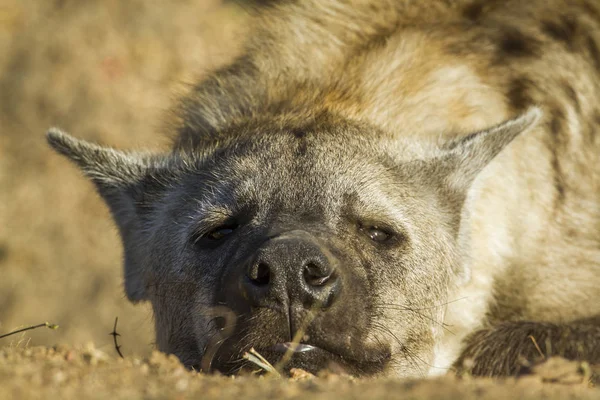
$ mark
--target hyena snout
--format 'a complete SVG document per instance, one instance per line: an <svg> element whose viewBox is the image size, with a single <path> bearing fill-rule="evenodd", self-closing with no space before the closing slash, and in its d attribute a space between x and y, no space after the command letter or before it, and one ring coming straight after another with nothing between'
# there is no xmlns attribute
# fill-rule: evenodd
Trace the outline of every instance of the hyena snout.
<svg viewBox="0 0 600 400"><path fill-rule="evenodd" d="M308 234L302 231L294 231L272 239L263 244L250 258L241 275L239 288L243 297L247 299L254 306L261 307L302 306L308 309L320 309L330 307L339 296L342 280L338 272L336 259L321 245Z"/></svg>

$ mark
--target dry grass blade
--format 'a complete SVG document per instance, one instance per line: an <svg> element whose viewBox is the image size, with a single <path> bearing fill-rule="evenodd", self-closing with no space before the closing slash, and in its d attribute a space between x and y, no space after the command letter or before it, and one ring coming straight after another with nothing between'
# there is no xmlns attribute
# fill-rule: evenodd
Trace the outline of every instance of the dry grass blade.
<svg viewBox="0 0 600 400"><path fill-rule="evenodd" d="M261 368L267 372L279 377L281 376L277 369L272 365L261 355L252 347L248 352L244 353L243 358L253 363Z"/></svg>
<svg viewBox="0 0 600 400"><path fill-rule="evenodd" d="M55 324L52 324L48 322L47 322L40 324L31 326L13 331L2 335L0 335L0 339L19 333L30 330L36 329L42 327L47 327L47 328L55 330L59 328L59 325Z"/></svg>
<svg viewBox="0 0 600 400"><path fill-rule="evenodd" d="M533 343L535 347L540 355L542 359L546 359L545 355L544 354L541 350L541 349L538 344L534 336L530 335L528 337Z"/></svg>

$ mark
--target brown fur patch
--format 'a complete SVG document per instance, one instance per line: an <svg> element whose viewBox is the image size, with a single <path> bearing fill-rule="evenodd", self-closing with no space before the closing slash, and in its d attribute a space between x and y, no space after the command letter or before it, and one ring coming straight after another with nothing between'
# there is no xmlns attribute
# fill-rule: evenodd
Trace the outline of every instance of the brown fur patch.
<svg viewBox="0 0 600 400"><path fill-rule="evenodd" d="M464 7L462 11L462 16L469 20L473 22L480 22L483 17L487 16L494 7L499 4L503 4L497 0L478 0L471 3Z"/></svg>
<svg viewBox="0 0 600 400"><path fill-rule="evenodd" d="M510 107L515 113L524 111L528 107L535 103L534 102L531 96L531 92L534 85L533 81L529 78L524 76L513 79L509 84L509 89L507 95L506 94Z"/></svg>
<svg viewBox="0 0 600 400"><path fill-rule="evenodd" d="M588 15L597 21L600 21L600 12L598 8L590 2L586 1L587 2L583 2L582 7L585 11L587 15Z"/></svg>
<svg viewBox="0 0 600 400"><path fill-rule="evenodd" d="M558 108L552 111L552 119L550 122L550 138L551 142L549 145L552 155L551 160L551 164L554 174L554 186L556 190L556 195L555 206L558 207L564 202L565 196L565 180L559 158L559 154L564 148L564 142L563 144L565 115L562 110Z"/></svg>
<svg viewBox="0 0 600 400"><path fill-rule="evenodd" d="M576 21L572 16L564 15L555 20L547 21L542 22L542 31L552 39L564 43L570 51L574 49L578 31L578 26Z"/></svg>
<svg viewBox="0 0 600 400"><path fill-rule="evenodd" d="M574 88L573 87L567 80L563 81L563 88L566 94L573 104L577 112L581 112L581 106L578 95Z"/></svg>
<svg viewBox="0 0 600 400"><path fill-rule="evenodd" d="M298 139L302 139L305 138L306 134L306 131L302 129L295 129L291 131L292 135Z"/></svg>
<svg viewBox="0 0 600 400"><path fill-rule="evenodd" d="M296 155L299 156L305 156L308 148L307 140L306 139L307 133L306 129L296 128L291 131L292 135L296 138L298 143L297 142Z"/></svg>
<svg viewBox="0 0 600 400"><path fill-rule="evenodd" d="M587 41L587 48L593 62L596 69L600 70L600 51L597 44L595 40L592 36L588 36Z"/></svg>
<svg viewBox="0 0 600 400"><path fill-rule="evenodd" d="M497 57L501 60L508 58L523 58L540 56L541 44L539 40L525 33L514 27L508 27L500 32L500 37Z"/></svg>
<svg viewBox="0 0 600 400"><path fill-rule="evenodd" d="M585 138L587 145L594 145L598 137L598 131L600 128L600 110L596 110L593 115L588 124L587 134Z"/></svg>
<svg viewBox="0 0 600 400"><path fill-rule="evenodd" d="M307 142L304 140L302 140L298 145L297 151L297 155L299 156L303 156L306 155L308 147Z"/></svg>
<svg viewBox="0 0 600 400"><path fill-rule="evenodd" d="M468 19L472 21L476 21L480 18L484 11L484 7L485 3L484 1L477 1L475 2L470 4L464 8L463 12L463 16Z"/></svg>

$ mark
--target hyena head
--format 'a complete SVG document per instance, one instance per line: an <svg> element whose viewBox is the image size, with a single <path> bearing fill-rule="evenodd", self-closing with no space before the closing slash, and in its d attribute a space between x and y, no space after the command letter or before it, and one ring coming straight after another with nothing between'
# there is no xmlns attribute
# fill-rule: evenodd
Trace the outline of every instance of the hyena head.
<svg viewBox="0 0 600 400"><path fill-rule="evenodd" d="M518 134L534 124L540 111L533 110L493 128L439 145L416 144L397 139L369 125L322 115L302 122L286 117L250 121L220 132L219 139L207 140L195 148L174 150L170 155L148 155L127 153L80 141L53 129L47 137L52 146L80 166L106 200L119 227L125 250L125 289L131 301L149 300L154 308L158 348L178 356L185 365L231 373L246 365L241 356L252 347L273 364L315 371L333 365L356 375L387 373L405 376L423 374L432 360L435 338L440 333L448 287L464 274L460 261L459 235L464 201L477 174Z"/></svg>

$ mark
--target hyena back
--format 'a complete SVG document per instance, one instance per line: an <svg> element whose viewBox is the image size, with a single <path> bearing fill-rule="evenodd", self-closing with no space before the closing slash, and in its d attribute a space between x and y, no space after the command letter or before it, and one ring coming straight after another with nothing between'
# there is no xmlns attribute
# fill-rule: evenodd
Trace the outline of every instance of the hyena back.
<svg viewBox="0 0 600 400"><path fill-rule="evenodd" d="M208 76L180 103L178 135L171 154L150 156L125 153L79 141L53 130L48 136L52 146L75 161L96 184L119 226L125 249L125 288L131 301L150 300L155 311L158 348L178 355L185 364L234 372L244 365L237 360L250 347L258 348L275 361L291 351L289 365L317 370L334 363L355 374L387 373L406 376L442 372L472 358L472 373L486 375L513 374L539 354L532 337L543 353L600 363L600 134L600 4L594 1L537 0L533 1L322 1L277 2L256 12L254 34L241 58Z"/></svg>

